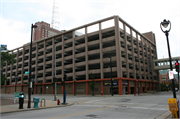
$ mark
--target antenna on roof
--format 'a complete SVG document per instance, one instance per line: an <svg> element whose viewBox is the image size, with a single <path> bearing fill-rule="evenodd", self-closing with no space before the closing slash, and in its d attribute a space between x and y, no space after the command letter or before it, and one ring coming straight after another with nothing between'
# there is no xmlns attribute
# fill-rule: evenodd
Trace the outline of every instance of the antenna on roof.
<svg viewBox="0 0 180 119"><path fill-rule="evenodd" d="M60 26L59 17L59 5L58 0L54 0L53 5L52 14L52 18L51 27L55 29L60 30Z"/></svg>

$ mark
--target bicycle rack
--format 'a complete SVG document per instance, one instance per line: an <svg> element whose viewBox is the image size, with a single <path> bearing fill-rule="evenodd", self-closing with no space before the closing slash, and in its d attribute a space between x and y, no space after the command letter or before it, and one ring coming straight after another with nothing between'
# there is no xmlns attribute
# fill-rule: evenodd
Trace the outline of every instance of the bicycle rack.
<svg viewBox="0 0 180 119"><path fill-rule="evenodd" d="M45 98L41 99L41 108L42 106L42 100L44 100L44 107L45 105L45 99L43 99Z"/></svg>

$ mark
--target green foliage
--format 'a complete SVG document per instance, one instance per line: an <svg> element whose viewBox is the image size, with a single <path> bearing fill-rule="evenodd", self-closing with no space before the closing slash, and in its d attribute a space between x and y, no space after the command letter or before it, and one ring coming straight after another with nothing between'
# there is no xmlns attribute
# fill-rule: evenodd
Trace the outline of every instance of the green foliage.
<svg viewBox="0 0 180 119"><path fill-rule="evenodd" d="M94 91L95 85L94 76L91 72L90 77L92 80L89 84L89 86L92 91L92 96L94 96Z"/></svg>
<svg viewBox="0 0 180 119"><path fill-rule="evenodd" d="M1 88L3 84L4 85L6 79L7 81L6 77L3 75L3 71L2 68L3 70L3 65L7 63L9 65L14 65L12 64L16 63L15 57L17 56L12 54L11 53L11 52L7 50L6 52L1 52Z"/></svg>

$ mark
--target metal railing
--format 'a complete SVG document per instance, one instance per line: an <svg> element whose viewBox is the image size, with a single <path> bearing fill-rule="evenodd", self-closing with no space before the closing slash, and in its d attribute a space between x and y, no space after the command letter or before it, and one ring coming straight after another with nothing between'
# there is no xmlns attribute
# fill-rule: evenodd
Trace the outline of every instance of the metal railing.
<svg viewBox="0 0 180 119"><path fill-rule="evenodd" d="M43 99L45 98L41 99L41 108L42 106L42 100L44 100L44 108L45 106L45 99Z"/></svg>

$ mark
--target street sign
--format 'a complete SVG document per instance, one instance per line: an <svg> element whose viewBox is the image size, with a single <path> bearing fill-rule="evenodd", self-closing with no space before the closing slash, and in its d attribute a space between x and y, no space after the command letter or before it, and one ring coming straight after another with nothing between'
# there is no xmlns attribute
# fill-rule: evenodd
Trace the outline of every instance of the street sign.
<svg viewBox="0 0 180 119"><path fill-rule="evenodd" d="M104 82L104 86L111 86L111 82ZM118 85L118 82L113 82L114 87L115 86Z"/></svg>
<svg viewBox="0 0 180 119"><path fill-rule="evenodd" d="M32 82L34 82L34 78L32 78Z"/></svg>
<svg viewBox="0 0 180 119"><path fill-rule="evenodd" d="M7 45L2 45L1 43L1 51L7 51Z"/></svg>
<svg viewBox="0 0 180 119"><path fill-rule="evenodd" d="M168 87L168 83L166 86Z"/></svg>
<svg viewBox="0 0 180 119"><path fill-rule="evenodd" d="M26 71L25 74L29 74L29 71Z"/></svg>
<svg viewBox="0 0 180 119"><path fill-rule="evenodd" d="M174 76L173 71L169 71L169 79L174 79Z"/></svg>

